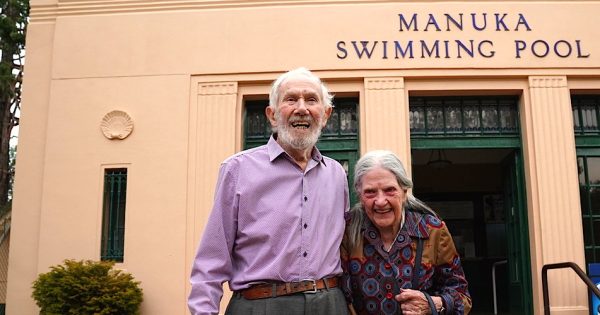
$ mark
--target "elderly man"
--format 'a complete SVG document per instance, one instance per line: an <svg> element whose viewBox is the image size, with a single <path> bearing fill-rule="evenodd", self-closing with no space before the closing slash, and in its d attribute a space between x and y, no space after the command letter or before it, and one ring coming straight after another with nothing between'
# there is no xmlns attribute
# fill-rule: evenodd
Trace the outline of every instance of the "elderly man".
<svg viewBox="0 0 600 315"><path fill-rule="evenodd" d="M342 273L339 248L344 230L344 213L349 207L347 182L345 171L339 163L322 155L315 145L332 111L332 97L321 80L304 67L282 74L273 84L266 113L274 133L266 145L241 152L225 160L221 165L213 208L193 265L191 277L192 290L188 302L191 314L217 314L223 293L222 284L227 281L234 294L227 307L226 314L347 314L347 304L338 284L338 276Z"/></svg>

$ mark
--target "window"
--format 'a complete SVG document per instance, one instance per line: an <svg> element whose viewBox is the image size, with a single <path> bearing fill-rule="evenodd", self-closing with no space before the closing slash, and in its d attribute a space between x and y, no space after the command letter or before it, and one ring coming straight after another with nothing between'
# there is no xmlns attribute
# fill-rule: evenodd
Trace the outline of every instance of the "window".
<svg viewBox="0 0 600 315"><path fill-rule="evenodd" d="M598 117L600 113L600 95L571 95L574 129L576 135L600 135L600 128L598 124Z"/></svg>
<svg viewBox="0 0 600 315"><path fill-rule="evenodd" d="M334 98L334 107L325 127L323 129L317 145L321 153L338 161L344 168L347 172L347 177L349 186L351 204L357 203L357 197L352 187L354 166L359 156L359 136L358 97ZM256 147L267 143L271 135L271 126L265 115L265 109L268 104L268 100L246 100L245 105L244 130L244 149Z"/></svg>
<svg viewBox="0 0 600 315"><path fill-rule="evenodd" d="M584 236L585 255L587 263L596 262L600 261L600 157L594 155L592 151L590 155L585 155L580 152L583 150L579 150L578 157L579 182L581 201L582 220Z"/></svg>
<svg viewBox="0 0 600 315"><path fill-rule="evenodd" d="M124 247L125 217L127 178L127 168L105 169L104 178L103 209L101 251L101 260L111 260L123 263Z"/></svg>
<svg viewBox="0 0 600 315"><path fill-rule="evenodd" d="M409 103L410 107L409 117L411 137L474 135L519 135L518 101L516 97L496 96L486 96L484 97L410 97Z"/></svg>

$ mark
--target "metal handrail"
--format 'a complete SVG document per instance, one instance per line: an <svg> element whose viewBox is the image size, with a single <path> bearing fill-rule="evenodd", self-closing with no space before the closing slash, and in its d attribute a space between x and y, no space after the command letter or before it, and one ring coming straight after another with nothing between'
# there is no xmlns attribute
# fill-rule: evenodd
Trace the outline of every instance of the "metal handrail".
<svg viewBox="0 0 600 315"><path fill-rule="evenodd" d="M550 315L550 309L548 287L547 274L547 270L552 269L570 268L574 270L578 276L582 279L587 286L594 294L600 298L600 289L597 288L589 277L582 270L579 266L572 262L565 262L561 263L547 264L542 267L542 283L544 306L544 315Z"/></svg>
<svg viewBox="0 0 600 315"><path fill-rule="evenodd" d="M498 315L497 304L497 297L496 278L496 266L503 264L507 264L509 260L499 260L501 261L497 261L492 264L492 277L493 293L494 313L494 315Z"/></svg>

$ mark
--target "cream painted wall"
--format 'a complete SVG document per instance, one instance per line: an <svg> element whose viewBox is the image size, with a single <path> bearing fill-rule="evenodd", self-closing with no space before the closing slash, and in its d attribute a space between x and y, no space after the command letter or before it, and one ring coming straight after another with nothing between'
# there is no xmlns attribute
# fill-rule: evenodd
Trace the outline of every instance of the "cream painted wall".
<svg viewBox="0 0 600 315"><path fill-rule="evenodd" d="M40 221L42 202L42 192L45 149L46 144L45 139L50 91L50 81L54 25L50 23L41 23L36 25L29 25L27 35L27 71L33 74L24 78L24 85L35 93L25 91L21 101L25 104L21 109L21 114L18 149L19 153L16 169L12 217L11 238L12 245L9 255L8 287L7 294L7 314L17 314L17 310L26 314L38 314L37 308L30 298L31 284L37 277Z"/></svg>
<svg viewBox="0 0 600 315"><path fill-rule="evenodd" d="M536 315L541 313L540 271L542 264L570 258L581 264L581 228L575 223L560 242L548 234L560 220L580 222L576 181L568 170L574 165L572 134L560 134L563 147L556 160L546 158L555 135L545 130L568 113L568 88L600 92L600 31L594 23L600 1L516 1L507 6L504 2L484 1L471 3L419 1L262 1L103 1L99 2L32 0L31 23L28 30L27 63L17 166L7 301L8 314L37 314L30 287L37 274L66 258L99 259L102 181L103 168L126 165L129 169L126 228L125 263L117 265L141 280L144 291L143 314L187 314L188 272L210 209L219 162L242 147L242 102L245 97L267 94L269 82L285 70L306 65L324 79L335 93L351 93L360 97L360 151L384 147L397 152L410 166L410 142L407 113L409 95L431 95L503 93L522 96L523 133ZM424 58L402 59L375 57L370 59L353 57L338 58L337 41L346 41L349 50L351 41L405 41L410 39L427 41L463 39L494 40L497 52L494 58ZM464 31L399 32L398 13L419 13L420 30L424 27L423 17L432 12L438 18L445 13L468 15L472 12L508 13L507 22L514 29L515 15L523 13L532 31L476 31L466 26ZM530 53L514 59L514 39L531 42L537 39L580 41L589 58L532 57ZM584 314L586 309L581 286L552 285L553 314ZM132 134L123 141L105 139L98 128L103 115L116 109L126 111L136 123ZM541 76L556 76L565 79L552 105L561 110L546 122L544 96L534 96L532 79ZM569 193L557 196L558 187L547 182L557 170L572 182ZM550 278L559 284L574 281L569 275ZM560 212L560 205L572 207L570 212ZM565 131L571 122L563 120Z"/></svg>

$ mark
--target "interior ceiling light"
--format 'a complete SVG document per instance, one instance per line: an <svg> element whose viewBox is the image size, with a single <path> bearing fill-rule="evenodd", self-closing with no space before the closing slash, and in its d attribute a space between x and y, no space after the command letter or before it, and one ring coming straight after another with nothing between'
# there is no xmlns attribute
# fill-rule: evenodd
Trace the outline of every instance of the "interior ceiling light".
<svg viewBox="0 0 600 315"><path fill-rule="evenodd" d="M448 160L443 149L437 149L431 151L429 159L426 166L430 166L439 169L444 168L452 164L453 163L449 160Z"/></svg>

